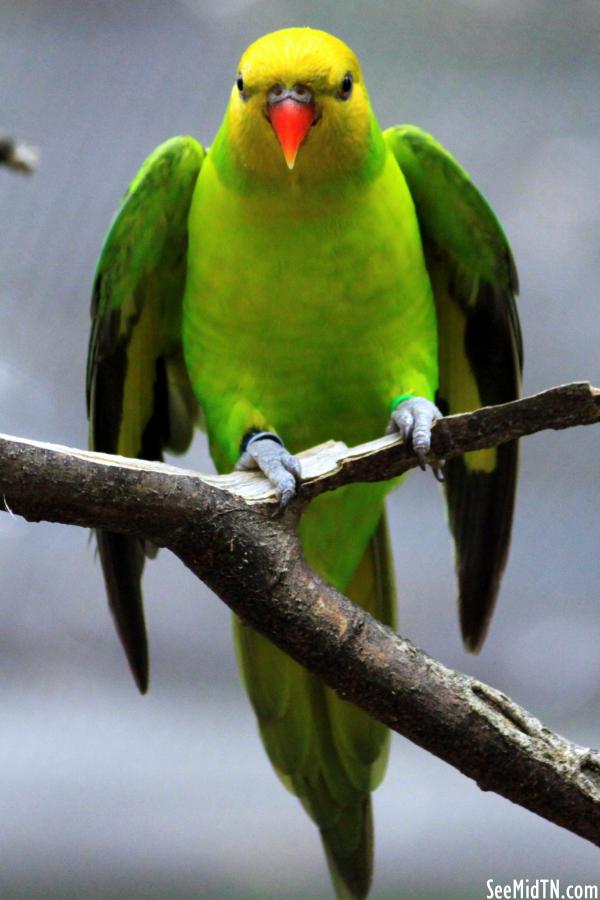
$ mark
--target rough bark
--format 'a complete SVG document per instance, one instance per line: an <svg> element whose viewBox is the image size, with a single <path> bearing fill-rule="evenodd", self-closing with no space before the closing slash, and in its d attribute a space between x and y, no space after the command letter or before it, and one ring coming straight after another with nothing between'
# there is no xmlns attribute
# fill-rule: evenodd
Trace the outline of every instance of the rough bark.
<svg viewBox="0 0 600 900"><path fill-rule="evenodd" d="M305 502L320 493L350 482L390 479L417 464L398 437L386 437L350 450L334 441L301 455L305 479L300 500L281 518L272 518L277 498L259 474L239 472L224 476L202 476L178 468L0 436L0 490L6 510L32 521L45 520L108 529L143 536L159 546L168 547L234 611L339 692L394 729L475 779L482 789L493 791L600 845L600 753L573 744L543 727L539 721L498 691L442 665L356 607L311 571L303 560L293 526ZM447 459L469 450L489 447L547 428L562 428L600 422L600 391L582 382L555 388L524 400L443 419L434 429L431 460Z"/></svg>

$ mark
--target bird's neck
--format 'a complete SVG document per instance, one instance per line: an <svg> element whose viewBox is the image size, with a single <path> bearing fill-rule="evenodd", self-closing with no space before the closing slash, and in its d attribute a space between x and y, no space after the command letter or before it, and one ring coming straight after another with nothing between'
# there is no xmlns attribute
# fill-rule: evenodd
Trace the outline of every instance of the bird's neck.
<svg viewBox="0 0 600 900"><path fill-rule="evenodd" d="M271 160L269 153L258 153L256 147L248 148L233 144L228 116L227 114L209 151L217 174L224 184L244 194L284 194L292 203L295 198L334 196L347 192L352 193L371 184L383 170L386 153L386 146L376 118L371 114L367 136L359 148L353 148L352 154L340 152L331 142L314 141L301 148L296 165L292 171L288 170L281 153Z"/></svg>

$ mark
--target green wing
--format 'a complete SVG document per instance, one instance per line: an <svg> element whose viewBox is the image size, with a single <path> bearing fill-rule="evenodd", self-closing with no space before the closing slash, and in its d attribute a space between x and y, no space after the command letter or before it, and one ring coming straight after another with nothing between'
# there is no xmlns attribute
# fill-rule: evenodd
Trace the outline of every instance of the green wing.
<svg viewBox="0 0 600 900"><path fill-rule="evenodd" d="M123 197L104 242L96 270L91 309L92 321L87 374L87 397L90 447L99 451L149 459L161 459L164 448L182 453L190 443L197 407L183 362L181 339L181 308L185 281L188 213L193 191L204 156L204 149L191 137L176 137L162 144L148 158ZM102 531L96 535L111 610L132 671L140 691L145 692L148 682L148 654L140 583L145 554L152 551L135 538Z"/></svg>
<svg viewBox="0 0 600 900"><path fill-rule="evenodd" d="M522 343L515 301L518 288L517 276L509 245L492 210L465 173L447 151L429 135L410 125L386 130L385 137L405 177L415 203L437 307L439 338L440 382L437 401L445 415L512 400L518 396L522 366ZM518 447L514 441L495 449L475 452L449 462L446 468L446 492L451 530L455 541L461 625L465 646L474 652L480 648L492 613L509 547L516 483Z"/></svg>

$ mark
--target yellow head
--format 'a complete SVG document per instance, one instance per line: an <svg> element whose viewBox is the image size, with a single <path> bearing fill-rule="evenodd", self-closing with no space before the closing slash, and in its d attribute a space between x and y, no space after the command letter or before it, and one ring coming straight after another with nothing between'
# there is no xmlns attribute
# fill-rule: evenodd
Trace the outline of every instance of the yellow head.
<svg viewBox="0 0 600 900"><path fill-rule="evenodd" d="M307 28L290 28L266 35L252 44L242 56L229 103L227 119L228 142L231 154L244 171L266 179L317 180L357 172L364 167L373 149L373 134L377 134L359 63L354 53L340 40L324 32Z"/></svg>

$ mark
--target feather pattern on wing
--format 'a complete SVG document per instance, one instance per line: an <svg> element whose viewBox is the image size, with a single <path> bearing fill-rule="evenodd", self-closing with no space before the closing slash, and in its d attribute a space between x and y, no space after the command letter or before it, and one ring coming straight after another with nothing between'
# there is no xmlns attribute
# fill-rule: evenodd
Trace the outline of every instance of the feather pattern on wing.
<svg viewBox="0 0 600 900"><path fill-rule="evenodd" d="M183 361L181 342L181 311L186 272L187 218L194 187L205 153L192 137L176 137L161 145L149 156L123 198L106 237L97 266L92 299L92 327L88 359L87 390L90 447L99 451L149 459L162 459L163 451L184 452L191 440L197 406ZM145 693L148 681L148 653L140 584L145 555L152 554L153 548L132 537L106 532L97 532L97 542L113 617L138 687Z"/></svg>
<svg viewBox="0 0 600 900"><path fill-rule="evenodd" d="M464 171L439 143L415 126L402 126L385 131L385 137L406 179L416 207L438 314L440 377L438 403L444 415L515 400L519 392L523 358L520 328L515 301L519 283L509 245L492 210ZM450 526L455 541L461 625L465 646L475 652L482 645L493 609L509 547L515 495L518 454L517 441L493 449L474 452L447 462L445 486Z"/></svg>

